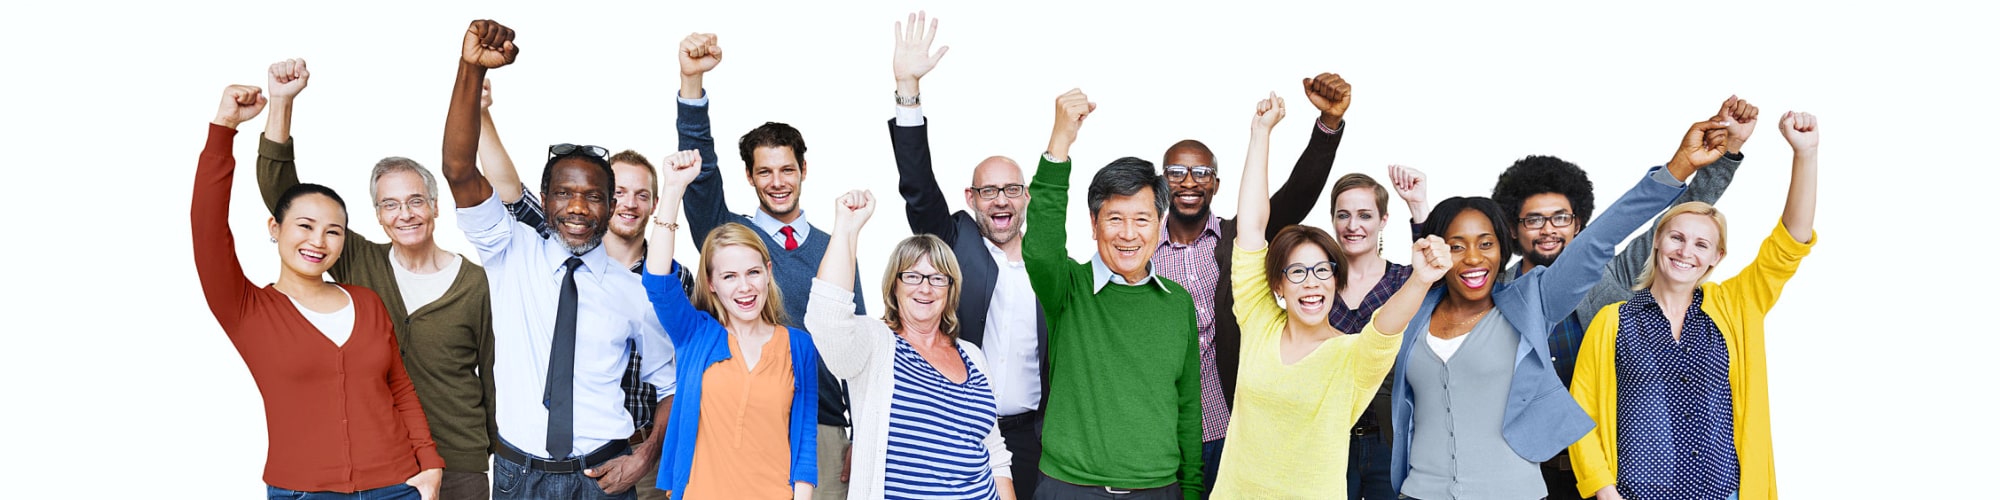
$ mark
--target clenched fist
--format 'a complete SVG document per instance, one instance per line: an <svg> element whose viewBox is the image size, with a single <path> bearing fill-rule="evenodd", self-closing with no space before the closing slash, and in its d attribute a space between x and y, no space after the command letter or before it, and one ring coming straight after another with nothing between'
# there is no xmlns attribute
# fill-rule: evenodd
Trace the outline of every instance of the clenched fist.
<svg viewBox="0 0 2000 500"><path fill-rule="evenodd" d="M1269 97L1259 102L1252 123L1253 129L1268 133L1285 115L1286 111L1283 99L1272 92Z"/></svg>
<svg viewBox="0 0 2000 500"><path fill-rule="evenodd" d="M1095 110L1096 106L1082 90L1073 88L1058 97L1055 102L1055 117L1049 145L1048 154L1059 161L1067 161L1069 147L1074 141L1083 121Z"/></svg>
<svg viewBox="0 0 2000 500"><path fill-rule="evenodd" d="M1452 265L1450 256L1451 250L1441 237L1430 235L1413 243L1411 259L1412 277L1425 284L1435 283L1449 271Z"/></svg>
<svg viewBox="0 0 2000 500"><path fill-rule="evenodd" d="M719 39L717 35L712 33L691 33L678 46L677 57L681 74L685 76L691 76L700 75L712 70L721 62L723 53L719 45Z"/></svg>
<svg viewBox="0 0 2000 500"><path fill-rule="evenodd" d="M1351 86L1340 75L1331 73L1322 73L1315 77L1304 79L1302 82L1306 95L1313 105L1321 111L1320 122L1329 129L1337 129L1351 103Z"/></svg>
<svg viewBox="0 0 2000 500"><path fill-rule="evenodd" d="M520 49L514 42L515 32L511 29L492 20L475 20L468 27L462 43L462 62L490 69L505 66L514 62Z"/></svg>
<svg viewBox="0 0 2000 500"><path fill-rule="evenodd" d="M289 59L272 64L268 71L267 87L270 92L270 98L277 99L289 99L297 96L307 85L310 75L307 70L306 61L302 59Z"/></svg>
<svg viewBox="0 0 2000 500"><path fill-rule="evenodd" d="M245 85L230 85L224 89L217 115L211 123L234 129L241 123L256 117L263 110L268 101L262 94L262 90L255 86Z"/></svg>

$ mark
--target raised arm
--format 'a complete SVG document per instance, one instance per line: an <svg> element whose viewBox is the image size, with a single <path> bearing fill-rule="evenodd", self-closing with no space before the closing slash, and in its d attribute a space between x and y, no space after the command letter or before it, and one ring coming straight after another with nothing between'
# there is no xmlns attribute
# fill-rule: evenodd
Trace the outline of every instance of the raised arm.
<svg viewBox="0 0 2000 500"><path fill-rule="evenodd" d="M1410 222L1413 228L1412 235L1414 239L1422 234L1420 227L1428 218L1431 208L1428 202L1427 189L1427 174L1415 168L1401 165L1389 165L1388 170L1389 179L1397 194L1407 205L1411 214Z"/></svg>
<svg viewBox="0 0 2000 500"><path fill-rule="evenodd" d="M936 33L937 20L931 18L928 30L924 27L925 15L920 12L909 16L908 25L898 21L895 28L896 41L892 61L898 108L888 127L899 173L899 191L904 199L908 224L914 233L935 235L948 242L956 239L956 228L948 202L936 178L928 142L927 127L919 102L919 82L949 50L944 46L932 54L930 48Z"/></svg>
<svg viewBox="0 0 2000 500"><path fill-rule="evenodd" d="M1272 92L1268 98L1259 102L1254 112L1239 191L1238 228L1235 244L1240 249L1254 251L1265 247L1267 239L1266 223L1271 216L1272 199L1266 197L1268 181L1268 162L1271 132L1275 126L1285 115L1284 100Z"/></svg>
<svg viewBox="0 0 2000 500"><path fill-rule="evenodd" d="M887 347L882 322L858 314L852 300L855 295L852 286L858 282L854 263L860 232L877 206L871 192L857 189L843 194L834 203L835 224L830 232L828 247L812 285L806 316L803 320L829 372L854 384L868 384L862 374L878 356L876 349Z"/></svg>
<svg viewBox="0 0 2000 500"><path fill-rule="evenodd" d="M289 59L273 63L268 69L267 84L269 99L265 131L260 140L257 170L258 187L265 206L269 211L275 211L277 201L283 192L300 183L297 174L290 133L293 105L297 97L307 85L310 75L303 59Z"/></svg>
<svg viewBox="0 0 2000 500"><path fill-rule="evenodd" d="M713 318L694 309L678 280L669 277L678 267L674 260L680 227L677 221L683 195L688 185L699 172L699 156L691 151L682 151L663 158L660 173L659 204L651 222L653 226L648 238L644 272L642 282L669 339L675 346L686 345L687 339L699 329L720 328ZM681 267L676 272L684 274L697 271Z"/></svg>
<svg viewBox="0 0 2000 500"><path fill-rule="evenodd" d="M1046 314L1054 316L1066 299L1069 259L1066 244L1065 216L1072 162L1068 155L1082 122L1096 107L1080 89L1072 89L1055 99L1055 118L1046 152L1041 158L1028 188L1031 200L1027 209L1027 225L1036 229L1023 235L1023 259L1033 289Z"/></svg>
<svg viewBox="0 0 2000 500"><path fill-rule="evenodd" d="M1450 250L1442 238L1433 235L1418 239L1412 246L1411 257L1411 277L1380 307L1363 331L1373 331L1381 335L1393 335L1403 332L1421 307L1426 295L1433 284L1440 279L1451 267Z"/></svg>
<svg viewBox="0 0 2000 500"><path fill-rule="evenodd" d="M511 64L517 57L519 49L514 43L514 31L492 20L476 20L469 25L463 38L461 55L448 107L442 150L442 169L458 208L471 208L493 196L492 184L479 173L476 165L479 135L479 108L480 90L487 70Z"/></svg>
<svg viewBox="0 0 2000 500"><path fill-rule="evenodd" d="M1813 228L1816 210L1817 176L1817 149L1820 142L1816 116L1805 112L1792 111L1787 113L1779 123L1780 131L1793 149L1792 174L1781 221L1794 240L1799 243L1811 243L1813 238Z"/></svg>
<svg viewBox="0 0 2000 500"><path fill-rule="evenodd" d="M244 275L235 250L233 235L228 226L229 198L235 164L232 148L237 126L261 113L267 102L257 86L231 85L224 89L217 115L208 128L206 144L200 156L194 181L190 216L194 261L205 298L213 314L226 333L233 332L246 298L255 287Z"/></svg>
<svg viewBox="0 0 2000 500"><path fill-rule="evenodd" d="M711 33L692 33L682 40L676 50L681 82L677 102L677 116L678 150L698 150L701 160L700 174L691 182L681 203L689 224L689 232L698 249L709 232L726 221L727 207L709 115L709 107L704 88L704 74L719 65L723 56L717 36Z"/></svg>
<svg viewBox="0 0 2000 500"><path fill-rule="evenodd" d="M1351 87L1339 74L1321 73L1315 77L1301 80L1305 93L1309 100L1320 112L1312 139L1283 184L1269 196L1272 209L1265 231L1267 239L1275 236L1283 227L1302 223L1306 220L1327 185L1341 136L1345 113L1351 103Z"/></svg>
<svg viewBox="0 0 2000 500"><path fill-rule="evenodd" d="M493 93L490 79L483 79L481 85L480 110L480 131L477 156L486 179L502 202L510 205L520 202L525 192L524 185L512 160L500 138L490 108L493 103ZM536 226L541 224L530 224Z"/></svg>

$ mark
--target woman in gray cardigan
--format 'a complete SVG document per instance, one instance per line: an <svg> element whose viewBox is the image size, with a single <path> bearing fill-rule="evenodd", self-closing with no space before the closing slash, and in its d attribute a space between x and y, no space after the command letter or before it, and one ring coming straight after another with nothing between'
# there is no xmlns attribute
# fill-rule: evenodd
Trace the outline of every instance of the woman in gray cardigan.
<svg viewBox="0 0 2000 500"><path fill-rule="evenodd" d="M1594 424L1570 396L1553 370L1545 334L1576 306L1601 276L1618 243L1666 207L1683 189L1688 178L1723 155L1726 137L1720 122L1704 121L1690 127L1668 165L1650 171L1580 235L1553 265L1536 269L1506 284L1495 283L1511 255L1509 225L1497 204L1484 197L1447 199L1439 204L1423 228L1424 235L1442 237L1451 252L1452 267L1440 287L1435 285L1407 329L1394 373L1392 403L1395 444L1392 452L1391 481L1398 492L1412 498L1543 498L1547 493L1538 466L1594 428Z"/></svg>

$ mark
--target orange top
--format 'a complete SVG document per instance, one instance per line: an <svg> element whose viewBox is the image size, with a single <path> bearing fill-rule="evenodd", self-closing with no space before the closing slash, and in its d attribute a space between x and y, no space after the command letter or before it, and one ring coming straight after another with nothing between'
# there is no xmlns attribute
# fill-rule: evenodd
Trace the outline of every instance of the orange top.
<svg viewBox="0 0 2000 500"><path fill-rule="evenodd" d="M789 336L781 327L762 347L758 362L754 368L747 369L737 335L729 335L730 358L707 367L703 378L701 414L686 491L675 494L675 498L717 498L776 499L791 498L789 430L794 383Z"/></svg>

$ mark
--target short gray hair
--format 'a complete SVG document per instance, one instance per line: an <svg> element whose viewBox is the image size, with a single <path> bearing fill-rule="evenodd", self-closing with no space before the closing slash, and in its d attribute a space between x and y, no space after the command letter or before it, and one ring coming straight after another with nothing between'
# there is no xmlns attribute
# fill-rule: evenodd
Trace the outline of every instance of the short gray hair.
<svg viewBox="0 0 2000 500"><path fill-rule="evenodd" d="M1097 172L1088 187L1087 194L1087 205L1092 217L1096 217L1102 204L1111 196L1131 196L1137 194L1141 188L1152 187L1156 214L1165 214L1170 196L1167 180L1156 172L1152 163L1142 159L1128 156L1115 160Z"/></svg>
<svg viewBox="0 0 2000 500"><path fill-rule="evenodd" d="M414 172L422 178L427 198L434 201L438 199L438 193L436 179L431 171L414 160L405 157L393 156L384 158L375 165L372 171L369 185L370 199L369 204L372 206L380 200L377 184L382 176L395 172Z"/></svg>

